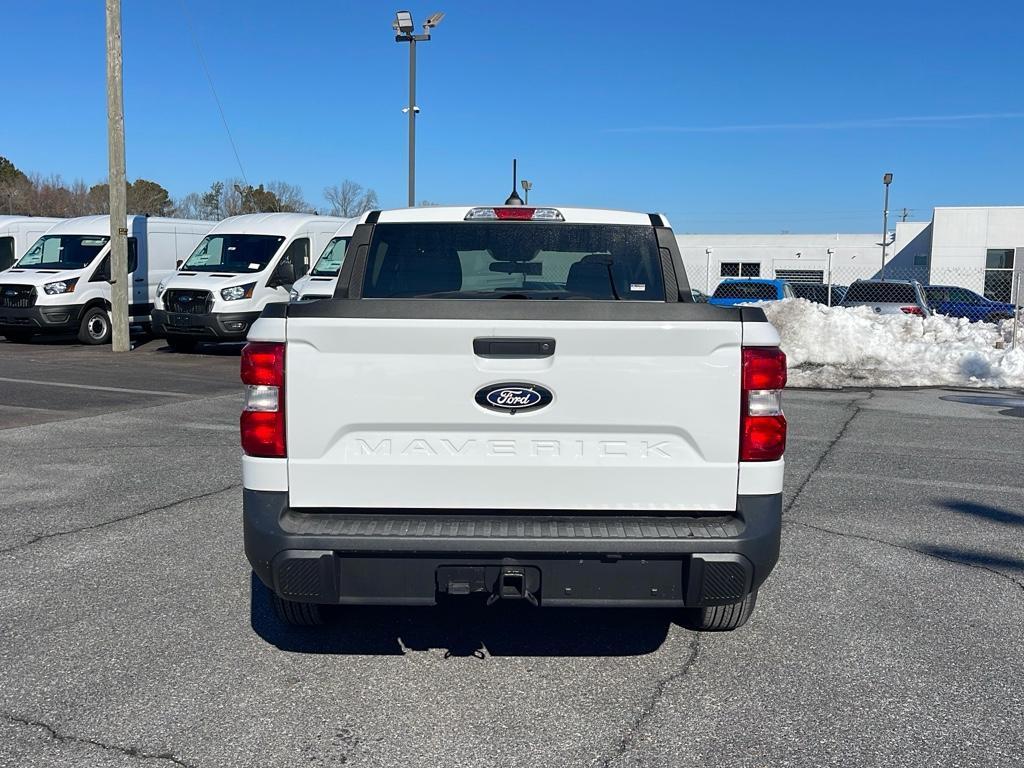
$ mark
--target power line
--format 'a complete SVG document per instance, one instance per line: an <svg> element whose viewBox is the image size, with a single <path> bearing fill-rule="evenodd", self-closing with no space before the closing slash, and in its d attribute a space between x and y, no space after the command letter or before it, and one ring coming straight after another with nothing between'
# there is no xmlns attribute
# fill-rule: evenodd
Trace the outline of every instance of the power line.
<svg viewBox="0 0 1024 768"><path fill-rule="evenodd" d="M190 34L199 59L220 115L242 177L247 188L249 186L239 153L228 124L225 113L213 82L208 66L186 5L186 0L179 0L185 22Z"/></svg>

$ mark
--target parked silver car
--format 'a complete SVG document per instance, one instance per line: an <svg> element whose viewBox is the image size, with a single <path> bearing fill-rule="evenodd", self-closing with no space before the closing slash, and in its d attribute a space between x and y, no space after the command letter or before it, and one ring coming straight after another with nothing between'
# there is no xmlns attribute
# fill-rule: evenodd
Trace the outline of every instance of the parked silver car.
<svg viewBox="0 0 1024 768"><path fill-rule="evenodd" d="M932 312L928 304L923 288L917 281L871 279L853 281L840 306L848 307L861 306L869 306L878 314L907 314L925 317L931 316Z"/></svg>

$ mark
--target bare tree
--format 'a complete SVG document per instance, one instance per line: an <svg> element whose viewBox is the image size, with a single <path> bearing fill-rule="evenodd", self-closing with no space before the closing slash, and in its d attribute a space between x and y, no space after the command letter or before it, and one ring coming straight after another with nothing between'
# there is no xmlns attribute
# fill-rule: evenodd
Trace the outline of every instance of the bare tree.
<svg viewBox="0 0 1024 768"><path fill-rule="evenodd" d="M208 214L204 209L203 202L203 195L199 193L191 192L174 201L171 215L175 217L190 219L204 219Z"/></svg>
<svg viewBox="0 0 1024 768"><path fill-rule="evenodd" d="M276 199L277 206L275 210L283 212L311 212L312 208L305 200L300 187L281 181L272 181L266 184L266 191Z"/></svg>
<svg viewBox="0 0 1024 768"><path fill-rule="evenodd" d="M324 189L323 194L331 207L331 215L349 218L357 216L369 210L379 207L377 193L372 189L365 189L356 182L347 179L342 181L340 185L329 186Z"/></svg>

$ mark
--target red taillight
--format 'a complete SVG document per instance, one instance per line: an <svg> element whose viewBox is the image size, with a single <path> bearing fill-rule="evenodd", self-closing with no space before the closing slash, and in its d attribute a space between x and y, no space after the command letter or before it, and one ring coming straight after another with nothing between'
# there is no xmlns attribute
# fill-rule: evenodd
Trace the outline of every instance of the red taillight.
<svg viewBox="0 0 1024 768"><path fill-rule="evenodd" d="M787 380L786 356L780 349L773 347L744 347L742 351L742 379L740 445L740 461L774 461L781 458L785 449L787 425L781 406L781 394Z"/></svg>
<svg viewBox="0 0 1024 768"><path fill-rule="evenodd" d="M787 423L785 417L780 414L776 416L747 416L743 419L742 426L740 461L776 461L784 455L787 431Z"/></svg>
<svg viewBox="0 0 1024 768"><path fill-rule="evenodd" d="M285 347L284 343L251 342L243 348L241 362L241 378L246 387L246 399L240 422L241 442L244 453L253 457L286 458L284 399L284 371Z"/></svg>
<svg viewBox="0 0 1024 768"><path fill-rule="evenodd" d="M906 306L901 308L901 312L909 315L924 316L924 312L920 307L916 306Z"/></svg>
<svg viewBox="0 0 1024 768"><path fill-rule="evenodd" d="M470 209L464 219L468 221L479 220L503 220L561 222L565 220L559 209L516 206L514 207L478 207Z"/></svg>
<svg viewBox="0 0 1024 768"><path fill-rule="evenodd" d="M786 355L777 347L745 347L742 351L742 381L744 390L780 390L785 387L787 379Z"/></svg>
<svg viewBox="0 0 1024 768"><path fill-rule="evenodd" d="M494 208L495 215L500 220L531 220L535 212L535 208L516 206L518 207Z"/></svg>
<svg viewBox="0 0 1024 768"><path fill-rule="evenodd" d="M247 385L254 385L283 386L285 345L281 343L261 342L250 342L243 349L241 359L241 368L240 373L242 382Z"/></svg>

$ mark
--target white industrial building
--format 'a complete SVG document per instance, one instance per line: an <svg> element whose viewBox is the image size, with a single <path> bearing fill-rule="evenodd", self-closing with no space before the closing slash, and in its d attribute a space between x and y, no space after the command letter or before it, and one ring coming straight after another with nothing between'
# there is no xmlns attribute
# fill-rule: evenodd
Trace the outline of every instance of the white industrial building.
<svg viewBox="0 0 1024 768"><path fill-rule="evenodd" d="M1017 271L1024 271L1024 206L992 207L936 207L930 222L898 222L887 246L885 275L892 278L915 279L925 283L961 285L998 300L1010 300ZM676 236L692 287L710 293L722 279L732 277L776 277L793 281L830 282L847 284L858 278L882 277L881 234L841 234L691 235Z"/></svg>

